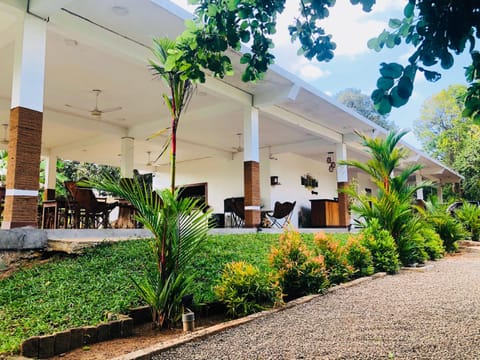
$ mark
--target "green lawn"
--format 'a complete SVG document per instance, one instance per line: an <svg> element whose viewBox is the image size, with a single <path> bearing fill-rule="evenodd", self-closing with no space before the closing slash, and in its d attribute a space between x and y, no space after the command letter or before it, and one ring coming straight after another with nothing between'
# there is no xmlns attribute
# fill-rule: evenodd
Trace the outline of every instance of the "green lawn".
<svg viewBox="0 0 480 360"><path fill-rule="evenodd" d="M47 263L17 271L13 276L0 281L0 353L12 352L18 350L20 343L30 336L48 334L77 326L97 324L105 319L107 313L125 313L129 307L141 304L129 276L137 276L147 267L153 265L147 240L132 241L100 246L86 250L83 255L75 257L58 257ZM210 236L198 252L191 270L196 272L195 286L192 290L196 304L216 301L212 288L222 271L224 264L233 261L243 260L256 265L263 271L269 271L268 256L271 246L277 243L279 235L258 233L245 235L224 235ZM307 243L312 244L313 235L304 235Z"/></svg>

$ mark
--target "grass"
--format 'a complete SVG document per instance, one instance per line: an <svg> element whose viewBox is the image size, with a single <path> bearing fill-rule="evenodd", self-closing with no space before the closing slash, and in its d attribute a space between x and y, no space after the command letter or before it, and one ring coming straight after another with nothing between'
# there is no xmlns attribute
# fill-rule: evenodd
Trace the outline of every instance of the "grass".
<svg viewBox="0 0 480 360"><path fill-rule="evenodd" d="M0 281L0 353L10 353L18 351L21 342L31 336L48 334L74 327L97 324L105 320L107 313L126 313L129 307L140 305L140 299L136 294L130 276L139 276L148 266L153 266L148 241L142 240L101 245L87 250L83 255L75 257L58 257L49 262L17 271L10 277ZM270 271L268 257L271 247L278 242L278 234L249 234L247 235L222 235L210 236L199 251L190 270L195 273L195 285L192 290L196 303L208 303L216 300L212 289L220 275L224 265L229 262L243 260L253 264L263 271ZM304 234L307 244L312 244L313 234Z"/></svg>

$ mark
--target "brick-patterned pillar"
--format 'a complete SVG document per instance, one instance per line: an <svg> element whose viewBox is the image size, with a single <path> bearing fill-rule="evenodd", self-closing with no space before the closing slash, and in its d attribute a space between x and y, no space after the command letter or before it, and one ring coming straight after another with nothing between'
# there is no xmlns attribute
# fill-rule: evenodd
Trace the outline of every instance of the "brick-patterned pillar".
<svg viewBox="0 0 480 360"><path fill-rule="evenodd" d="M349 206L349 202L348 195L342 192L348 187L348 167L345 165L337 165L337 187L338 191L339 213L339 225L343 227L347 227L350 223ZM346 144L342 142L336 145L336 158L337 162L343 160L347 160L347 153Z"/></svg>
<svg viewBox="0 0 480 360"><path fill-rule="evenodd" d="M245 226L250 228L259 226L261 220L260 201L260 175L259 152L259 135L258 110L254 108L245 109L244 118L244 185L245 207Z"/></svg>
<svg viewBox="0 0 480 360"><path fill-rule="evenodd" d="M349 198L347 194L342 191L347 188L348 188L348 182L338 182L337 185L338 191L339 213L339 224L341 227L345 227L349 226L350 222L349 207Z"/></svg>
<svg viewBox="0 0 480 360"><path fill-rule="evenodd" d="M244 180L245 202L245 227L257 227L260 223L260 178L259 163L252 161L245 161L244 164Z"/></svg>
<svg viewBox="0 0 480 360"><path fill-rule="evenodd" d="M11 107L9 127L8 163L7 172L5 206L3 214L2 228L7 229L24 226L38 227L38 197L43 110L45 61L46 41L46 22L26 13L18 30L15 46Z"/></svg>
<svg viewBox="0 0 480 360"><path fill-rule="evenodd" d="M8 154L8 160L4 217L2 228L12 228L26 226L30 226L37 227L37 220L38 212L37 208L38 200L39 173L42 125L43 113L20 107L11 109Z"/></svg>

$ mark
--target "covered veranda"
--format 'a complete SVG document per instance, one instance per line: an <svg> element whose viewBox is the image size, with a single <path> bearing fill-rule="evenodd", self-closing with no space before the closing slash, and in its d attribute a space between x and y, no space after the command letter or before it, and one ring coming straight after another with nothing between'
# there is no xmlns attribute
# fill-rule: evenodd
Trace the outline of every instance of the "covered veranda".
<svg viewBox="0 0 480 360"><path fill-rule="evenodd" d="M132 177L134 169L155 174L155 188L168 185L168 156L154 161L166 138L161 137L147 141L148 136L169 125L170 119L160 95L168 90L159 81L154 79L148 68L149 48L153 37L174 37L182 31L184 20L191 15L168 1L134 0L111 1L75 0L0 0L0 25L3 36L0 43L0 117L8 130L0 148L9 151L2 229L37 225L39 163L42 156L46 161L46 199L55 199L56 158L119 166L123 177ZM325 158L367 160L354 131L383 136L385 131L278 67L273 67L264 79L255 84L245 84L240 79L240 65L235 63L236 75L222 80L209 77L205 84L199 84L191 103L180 122L178 152L178 185L208 184L206 200L216 213L224 213L224 199L236 197L244 197L244 225L248 228L259 226L262 209L273 209L275 201L297 201L292 218L294 226L300 225L301 208L310 208L312 200L331 200L338 205L335 227L347 227L350 222L348 215L348 198L337 191L355 178L361 190L373 187L369 179L343 166L336 166L331 172ZM459 175L414 149L410 149L412 154L407 161L423 163L425 167L413 181L429 179L440 185L460 181ZM305 186L300 180L307 175L316 180L317 186Z"/></svg>

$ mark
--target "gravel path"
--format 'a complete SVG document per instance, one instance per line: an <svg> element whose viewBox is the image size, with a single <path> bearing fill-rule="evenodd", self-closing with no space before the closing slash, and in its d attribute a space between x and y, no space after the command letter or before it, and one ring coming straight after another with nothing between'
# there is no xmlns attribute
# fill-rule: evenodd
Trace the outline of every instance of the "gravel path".
<svg viewBox="0 0 480 360"><path fill-rule="evenodd" d="M162 353L153 359L351 359L480 359L480 251L451 257L434 263L431 270L423 272L407 270L395 276L389 276L360 284L356 286L335 291L305 304L261 318L204 339L189 343Z"/></svg>

